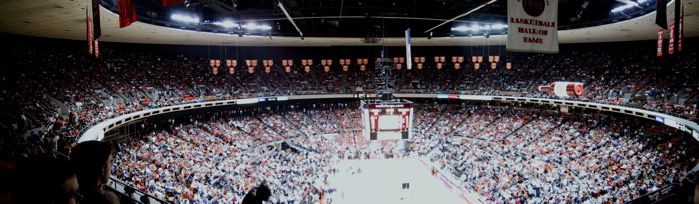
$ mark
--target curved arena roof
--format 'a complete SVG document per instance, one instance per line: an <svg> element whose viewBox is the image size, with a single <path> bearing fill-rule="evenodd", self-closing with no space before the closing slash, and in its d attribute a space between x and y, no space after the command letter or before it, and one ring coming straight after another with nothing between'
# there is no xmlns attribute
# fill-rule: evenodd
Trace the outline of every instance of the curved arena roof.
<svg viewBox="0 0 699 204"><path fill-rule="evenodd" d="M239 37L235 34L225 34L185 30L137 22L127 28L118 28L118 16L102 6L101 13L102 36L99 40L106 42L161 44L251 46L353 46L376 45L380 44L366 44L361 37L307 37L303 40L299 37L259 36L249 36ZM6 17L0 18L0 32L41 37L76 40L85 40L85 10L87 1L61 0L59 1L0 1L0 12ZM648 40L656 38L658 26L654 24L655 11L629 20L604 25L559 31L559 38L561 43L582 43ZM474 37L434 37L430 39L423 37L413 38L412 45L417 46L440 46L498 44L504 44L505 35L498 35L487 38L482 36ZM692 37L699 35L699 24L691 23L699 20L697 16L697 8L693 5L697 0L685 0L685 36ZM380 45L397 46L404 44L403 38L398 37L384 38ZM674 2L666 7L669 18L674 15Z"/></svg>

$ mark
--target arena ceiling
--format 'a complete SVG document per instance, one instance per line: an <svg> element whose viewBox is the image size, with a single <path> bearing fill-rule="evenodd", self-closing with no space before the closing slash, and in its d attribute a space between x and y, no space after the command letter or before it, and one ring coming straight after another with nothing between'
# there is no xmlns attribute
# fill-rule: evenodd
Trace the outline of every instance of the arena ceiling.
<svg viewBox="0 0 699 204"><path fill-rule="evenodd" d="M405 42L401 35L406 28L412 28L414 46L438 46L502 44L505 38L503 31L491 31L487 37L482 33L464 33L450 30L454 27L463 25L504 23L506 17L505 0L498 0L464 17L433 30L432 37L425 31L445 21L486 3L482 0L387 1L337 0L324 1L314 0L281 0L283 5L305 36L302 39L275 1L267 0L246 1L242 0L187 0L188 6L183 4L170 7L159 7L160 0L141 0L138 6L139 21L126 28L119 28L116 0L102 0L101 16L102 34L101 41L114 42L195 45L262 46L314 46L401 45ZM559 7L559 38L562 43L578 43L624 41L655 39L657 34L653 1L643 6L616 13L609 12L614 8L625 4L628 0L611 1L561 0ZM90 2L82 0L30 1L26 0L0 0L0 32L24 35L64 39L85 40L85 9ZM696 0L685 0L685 36L692 37L699 35L699 27L697 15ZM272 27L270 31L250 31L221 28L210 24L221 19L230 19L240 25L252 22ZM201 18L201 24L194 26L171 21L170 15L175 13L196 15ZM674 16L673 2L668 8L668 16ZM364 42L369 38L379 39L377 43Z"/></svg>

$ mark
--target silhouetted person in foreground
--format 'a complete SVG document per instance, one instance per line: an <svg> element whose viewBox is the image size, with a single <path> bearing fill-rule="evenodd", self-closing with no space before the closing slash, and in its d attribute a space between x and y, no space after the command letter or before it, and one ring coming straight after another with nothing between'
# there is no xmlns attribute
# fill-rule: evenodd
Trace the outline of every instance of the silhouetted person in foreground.
<svg viewBox="0 0 699 204"><path fill-rule="evenodd" d="M268 201L271 196L271 191L268 186L267 188L266 181L264 181L256 188L251 189L245 196L242 201L242 204L260 204L264 201Z"/></svg>
<svg viewBox="0 0 699 204"><path fill-rule="evenodd" d="M71 156L71 162L76 166L77 170L76 174L78 182L80 185L80 192L84 198L80 203L99 204L119 204L119 198L112 192L106 190L105 186L109 180L112 160L112 149L110 144L98 141L87 141L78 144L73 150Z"/></svg>
<svg viewBox="0 0 699 204"><path fill-rule="evenodd" d="M15 203L22 204L74 204L78 202L81 197L78 191L79 186L76 177L76 173L75 169L68 161L56 159L30 159L18 163L14 180L15 189L13 193L13 199Z"/></svg>

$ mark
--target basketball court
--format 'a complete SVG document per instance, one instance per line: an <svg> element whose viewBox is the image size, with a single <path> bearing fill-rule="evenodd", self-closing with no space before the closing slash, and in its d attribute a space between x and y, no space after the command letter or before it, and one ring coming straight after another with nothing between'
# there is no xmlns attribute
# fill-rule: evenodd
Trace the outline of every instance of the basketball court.
<svg viewBox="0 0 699 204"><path fill-rule="evenodd" d="M335 175L329 178L330 184L338 188L336 192L330 195L333 200L332 204L379 203L421 204L428 203L453 204L459 203L469 203L463 198L459 196L460 192L449 185L436 176L432 176L429 168L416 158L403 158L399 159L365 160L347 160L341 161L336 164L339 172Z"/></svg>

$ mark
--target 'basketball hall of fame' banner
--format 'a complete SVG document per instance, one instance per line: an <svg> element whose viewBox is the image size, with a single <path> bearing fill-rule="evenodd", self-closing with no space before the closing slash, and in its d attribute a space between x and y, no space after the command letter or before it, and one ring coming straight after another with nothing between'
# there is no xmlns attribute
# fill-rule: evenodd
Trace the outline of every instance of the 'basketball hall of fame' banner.
<svg viewBox="0 0 699 204"><path fill-rule="evenodd" d="M508 51L548 53L559 53L557 29L558 25L557 19L558 7L558 0L507 0L508 18L508 25L507 42L506 47Z"/></svg>

